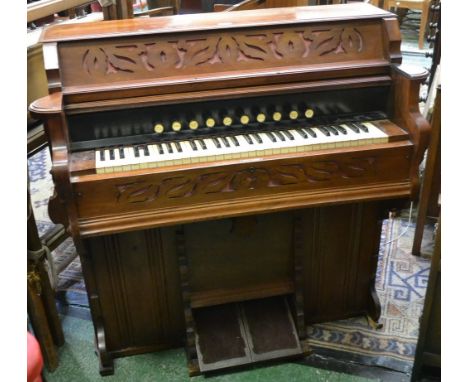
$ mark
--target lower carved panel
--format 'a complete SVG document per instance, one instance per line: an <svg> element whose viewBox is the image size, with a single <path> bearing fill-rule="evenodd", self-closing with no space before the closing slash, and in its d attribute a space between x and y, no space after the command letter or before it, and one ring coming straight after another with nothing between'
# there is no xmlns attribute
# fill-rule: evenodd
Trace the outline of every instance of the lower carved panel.
<svg viewBox="0 0 468 382"><path fill-rule="evenodd" d="M260 212L251 204L261 200L268 205L262 210L272 210L279 203L304 206L327 202L354 200L360 195L365 200L380 197L390 197L401 196L402 192L409 193L409 182L407 178L411 146L402 146L383 149L333 155L320 155L298 158L264 160L256 161L249 159L248 163L239 163L225 165L151 172L138 175L119 177L118 173L108 178L92 178L88 181L77 181L74 186L81 229L88 235L94 234L93 230L106 230L106 226L112 225L117 230L124 231L136 225L125 219L127 215L134 215L140 213L148 220L144 227L166 224L170 221L196 221L200 219L194 206L205 208L211 205L213 209L202 219L217 218L216 206L231 201L231 206L223 206L222 209L232 211L232 215ZM162 211L164 218L157 218L157 211ZM300 202L300 198L308 198L307 201ZM118 224L122 217L125 221Z"/></svg>

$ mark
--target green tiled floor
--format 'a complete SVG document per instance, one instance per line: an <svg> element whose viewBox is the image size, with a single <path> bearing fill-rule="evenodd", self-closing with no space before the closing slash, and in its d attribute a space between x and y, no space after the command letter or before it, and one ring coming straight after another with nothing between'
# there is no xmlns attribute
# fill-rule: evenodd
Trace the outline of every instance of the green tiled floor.
<svg viewBox="0 0 468 382"><path fill-rule="evenodd" d="M48 382L62 381L71 382L101 381L106 382L131 382L135 381L140 382L150 381L159 382L176 382L183 381L198 382L202 381L213 382L254 382L273 381L278 382L313 381L352 382L377 381L368 379L314 368L307 366L290 362L251 369L234 371L229 373L207 378L202 376L189 378L187 372L185 354L183 349L178 349L122 358L115 360L115 375L102 378L98 372L98 360L94 353L92 322L68 316L62 316L62 324L65 336L65 345L59 349L60 365L53 373L45 372L45 377Z"/></svg>

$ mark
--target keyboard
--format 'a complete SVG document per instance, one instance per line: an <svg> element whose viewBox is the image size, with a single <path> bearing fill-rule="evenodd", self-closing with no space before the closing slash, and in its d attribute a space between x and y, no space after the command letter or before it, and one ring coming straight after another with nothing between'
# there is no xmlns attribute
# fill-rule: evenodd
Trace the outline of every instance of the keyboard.
<svg viewBox="0 0 468 382"><path fill-rule="evenodd" d="M95 149L95 167L97 173L107 173L194 163L210 162L224 160L259 157L296 152L301 152L384 143L388 141L388 136L372 122L352 122L343 124L326 125L315 127L301 127L235 134L194 138L190 139L149 143L99 149Z"/></svg>

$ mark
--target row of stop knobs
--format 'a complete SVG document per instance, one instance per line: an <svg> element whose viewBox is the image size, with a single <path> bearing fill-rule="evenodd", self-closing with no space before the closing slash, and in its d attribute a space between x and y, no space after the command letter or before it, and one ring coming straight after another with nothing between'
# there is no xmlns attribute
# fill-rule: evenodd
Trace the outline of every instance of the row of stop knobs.
<svg viewBox="0 0 468 382"><path fill-rule="evenodd" d="M280 109L272 107L266 108L253 108L249 109L239 108L234 111L220 110L216 116L212 113L205 113L196 117L195 118L194 113L188 113L188 117L184 121L178 120L174 120L166 122L158 121L154 124L154 132L160 134L168 130L178 132L184 129L196 130L200 127L212 128L218 125L228 127L236 124L238 125L247 126L252 123L263 123L272 122L277 123L287 119L291 120L308 119L312 119L314 115L314 110L310 106L303 104L295 106L287 106Z"/></svg>

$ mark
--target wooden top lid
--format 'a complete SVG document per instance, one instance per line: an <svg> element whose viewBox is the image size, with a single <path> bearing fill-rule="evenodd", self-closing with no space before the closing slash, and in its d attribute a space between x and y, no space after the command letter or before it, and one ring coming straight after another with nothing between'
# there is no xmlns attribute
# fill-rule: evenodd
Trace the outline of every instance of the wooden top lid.
<svg viewBox="0 0 468 382"><path fill-rule="evenodd" d="M57 25L46 28L41 37L41 43L122 37L123 36L141 36L167 33L239 28L244 28L277 25L276 26L306 23L331 22L337 20L350 20L395 17L392 13L366 3L350 3L352 4L299 7L275 8L233 12L220 12L182 15L151 18L143 18L107 21L96 23L88 23Z"/></svg>

